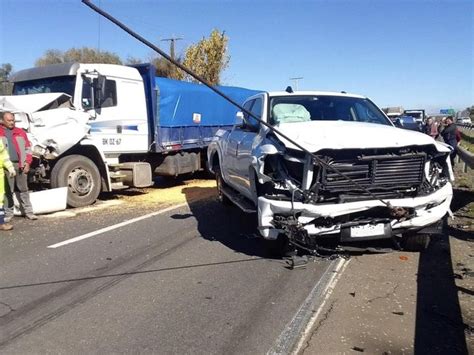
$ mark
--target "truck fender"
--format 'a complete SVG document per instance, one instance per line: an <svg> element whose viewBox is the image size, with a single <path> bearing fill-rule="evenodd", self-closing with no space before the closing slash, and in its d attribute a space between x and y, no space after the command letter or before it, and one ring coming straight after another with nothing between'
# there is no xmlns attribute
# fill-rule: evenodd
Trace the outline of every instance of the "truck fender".
<svg viewBox="0 0 474 355"><path fill-rule="evenodd" d="M96 162L100 173L102 177L103 183L102 191L107 192L112 191L111 185L111 181L109 169L107 167L107 161L104 153L94 140L86 138L80 141L80 145L86 146L93 147L96 152L100 158Z"/></svg>

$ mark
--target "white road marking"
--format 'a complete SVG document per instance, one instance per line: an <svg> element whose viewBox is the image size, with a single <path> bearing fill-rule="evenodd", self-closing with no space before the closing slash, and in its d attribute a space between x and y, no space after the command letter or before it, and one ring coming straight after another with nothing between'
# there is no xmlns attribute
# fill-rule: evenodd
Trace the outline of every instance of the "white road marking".
<svg viewBox="0 0 474 355"><path fill-rule="evenodd" d="M326 303L334 290L336 285L350 261L351 260L341 259L335 268L330 280L327 284L323 292L324 298L320 304L318 309L313 314L311 318L308 322L302 335L297 345L293 348L292 354L297 354L307 340L307 339L310 334L315 323L322 311Z"/></svg>
<svg viewBox="0 0 474 355"><path fill-rule="evenodd" d="M343 271L349 262L348 260L341 258L330 263L325 271L319 280L313 288L291 321L287 325L284 330L280 335L274 345L267 353L267 355L296 354L301 348L317 318L321 312L326 302L333 290Z"/></svg>
<svg viewBox="0 0 474 355"><path fill-rule="evenodd" d="M167 208L141 216L110 226L91 232L69 239L49 246L46 248L56 248L76 242L96 236L115 229L137 222L154 216L158 215L183 207L187 205L186 203L182 203L182 204L171 206Z"/></svg>

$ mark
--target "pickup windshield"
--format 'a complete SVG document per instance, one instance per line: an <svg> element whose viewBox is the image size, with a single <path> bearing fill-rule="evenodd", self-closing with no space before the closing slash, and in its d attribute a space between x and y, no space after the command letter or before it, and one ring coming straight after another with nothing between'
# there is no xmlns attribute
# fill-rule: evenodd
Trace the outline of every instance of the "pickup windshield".
<svg viewBox="0 0 474 355"><path fill-rule="evenodd" d="M28 81L17 82L14 84L13 93L15 95L22 95L42 93L65 93L73 97L74 95L75 82L76 76L62 76L58 77L39 79Z"/></svg>
<svg viewBox="0 0 474 355"><path fill-rule="evenodd" d="M282 123L300 122L309 121L348 121L373 123L387 125L391 125L390 121L386 118L382 111L375 106L370 100L362 98L340 96L320 95L292 95L290 96L281 96L273 97L270 101L270 123L276 125Z"/></svg>

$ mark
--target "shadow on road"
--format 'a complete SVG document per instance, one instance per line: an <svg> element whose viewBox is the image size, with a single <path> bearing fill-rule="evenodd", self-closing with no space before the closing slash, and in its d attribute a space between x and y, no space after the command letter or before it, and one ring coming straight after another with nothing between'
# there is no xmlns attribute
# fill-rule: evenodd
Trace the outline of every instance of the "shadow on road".
<svg viewBox="0 0 474 355"><path fill-rule="evenodd" d="M210 241L221 243L236 252L251 256L264 257L268 256L265 250L263 240L258 236L257 225L257 218L256 214L247 214L242 212L239 208L232 206L225 206L218 201L215 187L187 187L182 190L186 197L189 206L194 217L198 223L198 231L203 238ZM204 201L196 200L194 196L209 196L210 189L216 197L211 200ZM180 215L175 215L171 218L177 219L184 218Z"/></svg>
<svg viewBox="0 0 474 355"><path fill-rule="evenodd" d="M463 321L458 296L458 289L455 283L455 275L453 271L451 259L451 251L448 234L446 233L432 244L424 253L420 253L417 282L417 297L415 339L415 354L468 354L465 336L465 325Z"/></svg>
<svg viewBox="0 0 474 355"><path fill-rule="evenodd" d="M451 210L455 213L457 212L474 201L474 191L467 189L454 188L453 191L453 199L451 205Z"/></svg>

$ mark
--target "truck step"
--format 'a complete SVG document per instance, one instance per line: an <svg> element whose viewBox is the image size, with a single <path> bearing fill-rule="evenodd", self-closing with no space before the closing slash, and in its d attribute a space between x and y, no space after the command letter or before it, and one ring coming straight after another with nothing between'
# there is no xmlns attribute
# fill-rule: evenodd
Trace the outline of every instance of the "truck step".
<svg viewBox="0 0 474 355"><path fill-rule="evenodd" d="M125 185L122 184L124 183L112 183L111 185L111 189L114 190L123 190L129 188L129 186Z"/></svg>
<svg viewBox="0 0 474 355"><path fill-rule="evenodd" d="M115 180L118 179L122 179L126 177L127 177L127 175L116 172L111 172L110 174L110 178Z"/></svg>
<svg viewBox="0 0 474 355"><path fill-rule="evenodd" d="M254 205L250 202L243 196L229 187L227 186L223 186L222 189L222 193L226 196L237 206L244 212L247 213L256 213L257 211Z"/></svg>
<svg viewBox="0 0 474 355"><path fill-rule="evenodd" d="M118 164L109 164L107 165L109 169L110 172L116 172L120 170L123 165L120 163L116 163Z"/></svg>

